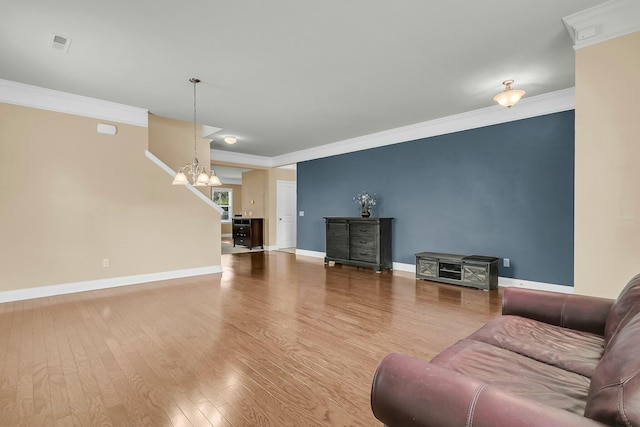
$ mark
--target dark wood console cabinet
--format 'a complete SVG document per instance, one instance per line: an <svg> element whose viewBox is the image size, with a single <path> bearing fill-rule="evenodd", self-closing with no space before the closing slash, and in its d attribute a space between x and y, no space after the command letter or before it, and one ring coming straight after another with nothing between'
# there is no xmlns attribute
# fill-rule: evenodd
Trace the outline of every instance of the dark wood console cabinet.
<svg viewBox="0 0 640 427"><path fill-rule="evenodd" d="M326 229L326 255L324 259L325 265L331 261L338 263L373 268L376 272L380 272L385 268L392 269L391 234L391 218L330 217L325 217Z"/></svg>
<svg viewBox="0 0 640 427"><path fill-rule="evenodd" d="M416 278L474 287L485 290L496 289L498 282L498 258L475 255L470 256L428 252L416 253Z"/></svg>
<svg viewBox="0 0 640 427"><path fill-rule="evenodd" d="M263 240L263 218L248 218L236 217L232 219L232 229L233 243L234 247L237 245L246 246L250 249L256 246L260 246L264 249Z"/></svg>

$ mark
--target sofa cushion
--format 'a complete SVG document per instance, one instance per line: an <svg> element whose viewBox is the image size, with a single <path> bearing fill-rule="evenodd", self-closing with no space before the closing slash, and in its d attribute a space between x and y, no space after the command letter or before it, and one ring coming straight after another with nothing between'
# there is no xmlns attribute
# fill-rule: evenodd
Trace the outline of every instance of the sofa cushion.
<svg viewBox="0 0 640 427"><path fill-rule="evenodd" d="M611 340L621 328L640 311L640 273L631 279L615 300L610 310L606 321L605 332L605 349Z"/></svg>
<svg viewBox="0 0 640 427"><path fill-rule="evenodd" d="M504 315L490 321L468 338L497 346L590 378L603 354L604 348L604 340L602 336L561 327L518 316Z"/></svg>
<svg viewBox="0 0 640 427"><path fill-rule="evenodd" d="M640 314L637 314L625 324L612 339L602 359L596 368L590 386L584 415L595 420L611 425L640 426Z"/></svg>
<svg viewBox="0 0 640 427"><path fill-rule="evenodd" d="M578 414L583 416L590 381L587 377L552 366L496 346L479 341L464 339L446 349L432 360L431 363L468 376L495 386L509 393L529 398L534 401Z"/></svg>

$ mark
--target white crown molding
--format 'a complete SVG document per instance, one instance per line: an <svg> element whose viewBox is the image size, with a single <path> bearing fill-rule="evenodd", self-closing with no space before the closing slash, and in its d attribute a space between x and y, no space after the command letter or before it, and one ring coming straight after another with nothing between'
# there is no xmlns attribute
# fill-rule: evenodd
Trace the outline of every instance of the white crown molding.
<svg viewBox="0 0 640 427"><path fill-rule="evenodd" d="M39 87L6 80L0 79L0 102L11 104L76 115L144 127L148 127L148 110L111 102Z"/></svg>
<svg viewBox="0 0 640 427"><path fill-rule="evenodd" d="M210 149L210 158L212 162L216 162L216 161L261 167L274 167L273 158L269 157L246 154L220 150Z"/></svg>
<svg viewBox="0 0 640 427"><path fill-rule="evenodd" d="M258 156L211 149L211 159L250 166L267 167L277 167L295 164L302 161L311 160L405 142L472 129L570 110L575 108L575 90L574 87L523 99L515 106L509 109L497 105L464 113L366 135L273 157Z"/></svg>
<svg viewBox="0 0 640 427"><path fill-rule="evenodd" d="M410 141L513 121L574 109L575 105L575 92L574 87L562 90L524 99L515 106L509 109L497 105L460 114L388 130L381 132L349 139L342 141L295 152L272 158L272 165L278 166L342 154Z"/></svg>
<svg viewBox="0 0 640 427"><path fill-rule="evenodd" d="M110 278L53 285L0 292L0 303L25 300L46 297L118 287L179 278L190 277L211 274L222 273L222 265L212 266L145 274Z"/></svg>
<svg viewBox="0 0 640 427"><path fill-rule="evenodd" d="M242 185L242 179L234 178L227 178L223 177L218 174L216 174L221 180L223 185Z"/></svg>
<svg viewBox="0 0 640 427"><path fill-rule="evenodd" d="M210 156L213 161L269 168L295 164L299 162L389 145L507 122L573 109L575 105L574 87L559 91L523 99L514 108L506 109L497 105L473 111L345 140L321 146L273 157L261 156L211 149ZM105 120L148 127L148 110L100 100L0 79L0 102L73 114ZM172 176L176 173L161 162L169 171ZM155 162L158 158L148 156Z"/></svg>
<svg viewBox="0 0 640 427"><path fill-rule="evenodd" d="M209 206L215 210L222 216L223 209L191 185L185 185L179 187L184 187L190 191L194 194ZM145 149L145 156L151 160L173 178L177 174L172 169L153 154L149 151ZM169 183L166 185L170 185Z"/></svg>
<svg viewBox="0 0 640 427"><path fill-rule="evenodd" d="M612 0L607 2L568 16L562 19L574 43L574 49L578 49L629 34L633 32L640 31L640 1L636 0Z"/></svg>
<svg viewBox="0 0 640 427"><path fill-rule="evenodd" d="M212 139L214 134L222 130L222 128L206 125L201 125L201 136L206 139Z"/></svg>

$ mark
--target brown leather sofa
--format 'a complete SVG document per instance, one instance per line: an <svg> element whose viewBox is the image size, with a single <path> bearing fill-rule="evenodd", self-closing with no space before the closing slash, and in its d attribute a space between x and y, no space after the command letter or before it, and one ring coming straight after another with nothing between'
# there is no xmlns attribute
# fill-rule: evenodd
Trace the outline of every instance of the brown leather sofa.
<svg viewBox="0 0 640 427"><path fill-rule="evenodd" d="M379 365L374 376L371 394L371 404L374 415L389 427L426 426L510 427L533 426L640 426L640 274L631 280L615 300L513 288L505 289L501 316L489 322L473 334L446 349L429 362L396 353L386 356Z"/></svg>

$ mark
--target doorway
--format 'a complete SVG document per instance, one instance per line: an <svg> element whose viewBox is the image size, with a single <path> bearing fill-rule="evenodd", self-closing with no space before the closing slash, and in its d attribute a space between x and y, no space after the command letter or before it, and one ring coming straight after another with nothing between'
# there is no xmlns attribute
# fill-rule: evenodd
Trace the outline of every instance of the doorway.
<svg viewBox="0 0 640 427"><path fill-rule="evenodd" d="M276 229L277 243L278 249L295 248L296 244L296 231L297 223L296 219L297 205L297 186L295 181L287 181L277 180L276 185L277 221Z"/></svg>

